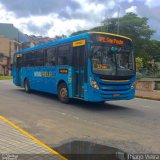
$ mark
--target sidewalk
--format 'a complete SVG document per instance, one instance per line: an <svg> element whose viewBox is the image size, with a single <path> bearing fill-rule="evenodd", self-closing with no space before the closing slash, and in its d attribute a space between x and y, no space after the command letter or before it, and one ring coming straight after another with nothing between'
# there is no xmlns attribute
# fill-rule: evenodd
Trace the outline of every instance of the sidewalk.
<svg viewBox="0 0 160 160"><path fill-rule="evenodd" d="M4 159L4 160L8 159L12 159L16 160L20 159L27 160L52 160L66 160L66 158L61 155L57 152L42 142L31 135L27 132L17 126L7 119L0 115L0 159Z"/></svg>
<svg viewBox="0 0 160 160"><path fill-rule="evenodd" d="M160 101L160 91L146 91L136 90L136 97L141 98L147 99L156 100Z"/></svg>

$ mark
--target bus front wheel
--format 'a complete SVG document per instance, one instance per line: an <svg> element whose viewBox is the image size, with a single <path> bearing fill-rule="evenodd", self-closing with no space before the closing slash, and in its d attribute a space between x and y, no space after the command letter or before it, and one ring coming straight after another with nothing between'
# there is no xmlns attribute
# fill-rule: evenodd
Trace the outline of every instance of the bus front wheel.
<svg viewBox="0 0 160 160"><path fill-rule="evenodd" d="M59 100L63 103L69 103L69 95L67 85L64 83L60 83L60 85L58 87L58 96Z"/></svg>
<svg viewBox="0 0 160 160"><path fill-rule="evenodd" d="M28 79L27 78L24 82L24 87L26 92L29 93L30 93L31 89L30 91L30 87Z"/></svg>

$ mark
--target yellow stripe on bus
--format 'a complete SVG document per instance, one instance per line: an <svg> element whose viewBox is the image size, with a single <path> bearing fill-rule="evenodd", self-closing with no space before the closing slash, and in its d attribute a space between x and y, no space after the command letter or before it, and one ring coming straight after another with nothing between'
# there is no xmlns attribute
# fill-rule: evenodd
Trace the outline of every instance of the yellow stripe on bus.
<svg viewBox="0 0 160 160"><path fill-rule="evenodd" d="M128 37L126 37L121 35L115 34L104 32L87 32L90 34L102 34L115 36L123 38L128 39L132 41L132 39L131 39Z"/></svg>
<svg viewBox="0 0 160 160"><path fill-rule="evenodd" d="M102 81L113 82L128 82L130 80L107 80L101 79Z"/></svg>

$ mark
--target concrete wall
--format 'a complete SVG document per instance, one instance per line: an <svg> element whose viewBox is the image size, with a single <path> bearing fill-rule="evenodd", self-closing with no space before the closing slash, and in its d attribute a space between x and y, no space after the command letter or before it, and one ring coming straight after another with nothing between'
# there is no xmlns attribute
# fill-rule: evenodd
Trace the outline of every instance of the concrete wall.
<svg viewBox="0 0 160 160"><path fill-rule="evenodd" d="M142 79L137 81L136 85L136 89L138 90L147 91L151 91L155 90L158 83L160 83L160 79L156 79L148 78L149 79L145 78L147 79Z"/></svg>

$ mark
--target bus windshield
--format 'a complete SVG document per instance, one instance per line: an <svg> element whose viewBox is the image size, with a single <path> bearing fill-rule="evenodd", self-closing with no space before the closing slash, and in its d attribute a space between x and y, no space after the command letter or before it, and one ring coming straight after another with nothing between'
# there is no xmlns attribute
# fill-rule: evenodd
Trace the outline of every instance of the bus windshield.
<svg viewBox="0 0 160 160"><path fill-rule="evenodd" d="M98 44L100 45L95 45L91 47L91 53L92 65L92 69L93 73L104 75L117 76L130 76L134 74L135 73L134 58L133 52L131 47L121 46L114 46L102 45Z"/></svg>

